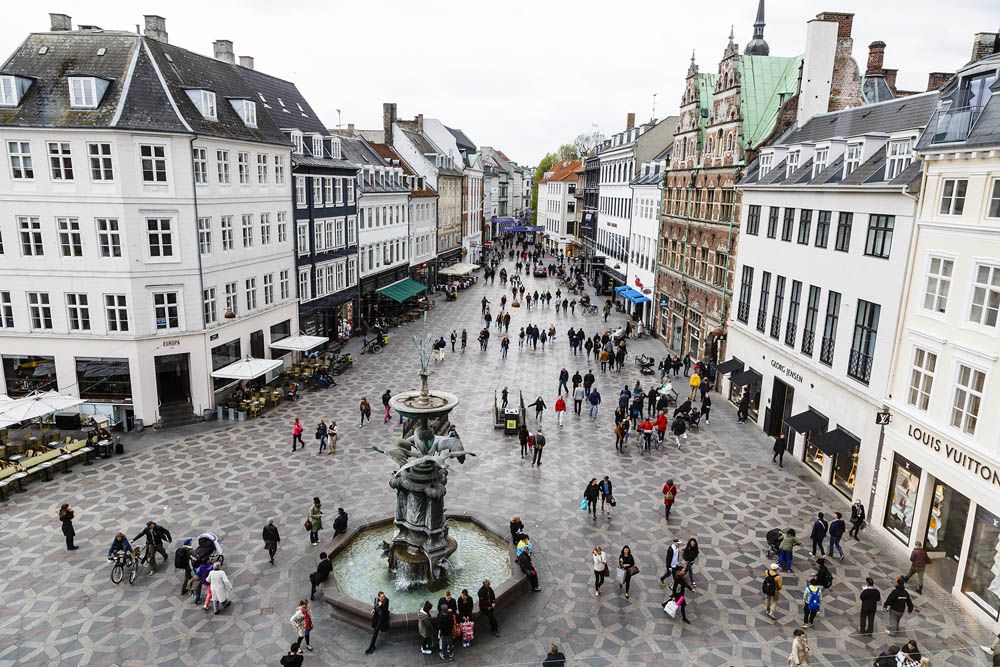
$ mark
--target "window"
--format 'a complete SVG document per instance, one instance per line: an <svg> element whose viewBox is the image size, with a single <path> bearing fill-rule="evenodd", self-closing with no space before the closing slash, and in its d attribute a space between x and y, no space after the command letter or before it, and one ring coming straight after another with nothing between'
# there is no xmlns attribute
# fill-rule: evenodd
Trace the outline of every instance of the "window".
<svg viewBox="0 0 1000 667"><path fill-rule="evenodd" d="M915 346L914 351L910 385L906 402L922 411L927 411L932 390L938 355Z"/></svg>
<svg viewBox="0 0 1000 667"><path fill-rule="evenodd" d="M245 288L246 294L245 294L247 310L248 312L256 309L257 303L256 278L249 278L245 280Z"/></svg>
<svg viewBox="0 0 1000 667"><path fill-rule="evenodd" d="M313 191L313 207L319 207L323 206L323 179L319 177L312 177Z"/></svg>
<svg viewBox="0 0 1000 667"><path fill-rule="evenodd" d="M809 291L806 313L804 324L801 352L807 356L812 356L813 352L817 318L821 292L820 288L811 285Z"/></svg>
<svg viewBox="0 0 1000 667"><path fill-rule="evenodd" d="M835 250L845 252L849 251L853 217L853 213L847 212L841 212L839 216L835 242Z"/></svg>
<svg viewBox="0 0 1000 667"><path fill-rule="evenodd" d="M784 212L784 217L781 235L782 241L791 242L793 234L795 217L795 208L786 208Z"/></svg>
<svg viewBox="0 0 1000 667"><path fill-rule="evenodd" d="M858 299L858 304L851 350L847 372L848 376L865 384L869 384L873 362L880 312L880 305Z"/></svg>
<svg viewBox="0 0 1000 667"><path fill-rule="evenodd" d="M323 241L323 225L321 221L316 221L314 224L314 238L313 251L318 252L325 249Z"/></svg>
<svg viewBox="0 0 1000 667"><path fill-rule="evenodd" d="M945 179L943 185L942 193L939 211L940 215L961 215L964 210L964 204L966 193L968 183L966 179Z"/></svg>
<svg viewBox="0 0 1000 667"><path fill-rule="evenodd" d="M146 218L147 238L150 257L173 257L173 248L171 226L171 220L168 218Z"/></svg>
<svg viewBox="0 0 1000 667"><path fill-rule="evenodd" d="M846 150L844 165L844 172L843 177L845 178L852 173L861 164L862 144L858 143L849 144Z"/></svg>
<svg viewBox="0 0 1000 667"><path fill-rule="evenodd" d="M767 229L767 238L776 238L777 232L777 225L779 217L780 208L771 206L773 207L769 207L769 213Z"/></svg>
<svg viewBox="0 0 1000 667"><path fill-rule="evenodd" d="M322 201L317 201L317 205L325 202L325 206L331 206L335 203L334 200L333 178L326 177L322 179L323 191ZM316 181L318 182L321 180L317 178Z"/></svg>
<svg viewBox="0 0 1000 667"><path fill-rule="evenodd" d="M869 222L864 255L869 256L889 259L894 226L894 216L869 214Z"/></svg>
<svg viewBox="0 0 1000 667"><path fill-rule="evenodd" d="M1000 308L1000 266L993 266L981 264L977 264L971 305L969 315L969 320L974 323L992 327L996 327Z"/></svg>
<svg viewBox="0 0 1000 667"><path fill-rule="evenodd" d="M993 180L987 216L993 218L1000 218L1000 178ZM29 159L29 171L30 169L30 156Z"/></svg>
<svg viewBox="0 0 1000 667"><path fill-rule="evenodd" d="M279 211L277 214L277 243L285 243L288 239L288 235L287 212L283 211Z"/></svg>
<svg viewBox="0 0 1000 667"><path fill-rule="evenodd" d="M781 327L781 320L783 311L784 291L786 280L784 276L777 276L775 282L774 311L771 317L770 330L771 337L777 340L779 338Z"/></svg>
<svg viewBox="0 0 1000 667"><path fill-rule="evenodd" d="M111 143L88 143L88 153L90 164L91 177L93 181L98 182L114 181L111 153Z"/></svg>
<svg viewBox="0 0 1000 667"><path fill-rule="evenodd" d="M242 244L244 248L249 248L253 246L253 225L252 227L253 218L252 214L244 214L241 219L242 239Z"/></svg>
<svg viewBox="0 0 1000 667"><path fill-rule="evenodd" d="M74 108L95 108L97 105L97 100L96 79L92 77L69 77L70 106Z"/></svg>
<svg viewBox="0 0 1000 667"><path fill-rule="evenodd" d="M334 221L334 231L333 246L339 248L344 246L344 221L342 218Z"/></svg>
<svg viewBox="0 0 1000 667"><path fill-rule="evenodd" d="M33 179L33 167L30 152L30 143L27 141L8 141L7 143L12 175L13 180L29 180Z"/></svg>
<svg viewBox="0 0 1000 667"><path fill-rule="evenodd" d="M207 184L208 180L207 151L205 148L192 148L194 180L196 184Z"/></svg>
<svg viewBox="0 0 1000 667"><path fill-rule="evenodd" d="M108 332L125 332L129 331L129 327L126 300L126 295L108 294L104 298Z"/></svg>
<svg viewBox="0 0 1000 667"><path fill-rule="evenodd" d="M8 291L0 291L0 328L13 328L14 326L13 309L11 297L11 293Z"/></svg>
<svg viewBox="0 0 1000 667"><path fill-rule="evenodd" d="M771 273L764 270L762 273L762 279L759 302L756 327L759 332L763 333L766 328L767 313Z"/></svg>
<svg viewBox="0 0 1000 667"><path fill-rule="evenodd" d="M224 296L226 312L230 312L235 315L238 311L237 282L229 282L224 287Z"/></svg>
<svg viewBox="0 0 1000 667"><path fill-rule="evenodd" d="M250 100L241 99L237 100L231 100L232 105L247 127L256 128L257 122L256 103Z"/></svg>
<svg viewBox="0 0 1000 667"><path fill-rule="evenodd" d="M278 155L274 155L274 166L275 184L281 185L285 183L285 161L284 156Z"/></svg>
<svg viewBox="0 0 1000 667"><path fill-rule="evenodd" d="M813 179L817 178L826 168L828 164L829 148L820 148L815 151L813 162L811 177Z"/></svg>
<svg viewBox="0 0 1000 667"><path fill-rule="evenodd" d="M155 327L157 330L172 329L176 329L180 327L179 312L179 301L177 292L153 292L154 318Z"/></svg>
<svg viewBox="0 0 1000 667"><path fill-rule="evenodd" d="M66 296L69 329L72 331L88 331L91 329L90 322L88 298L88 294L67 293Z"/></svg>
<svg viewBox="0 0 1000 667"><path fill-rule="evenodd" d="M817 227L814 246L821 248L826 248L828 244L828 240L831 216L831 211L819 211L817 222Z"/></svg>
<svg viewBox="0 0 1000 667"><path fill-rule="evenodd" d="M323 158L323 140L322 136L315 136L315 134L312 138L312 157Z"/></svg>
<svg viewBox="0 0 1000 667"><path fill-rule="evenodd" d="M201 255L207 255L211 254L212 244L211 217L199 217L197 222L198 228L199 247Z"/></svg>
<svg viewBox="0 0 1000 667"><path fill-rule="evenodd" d="M59 235L60 251L61 257L78 257L82 256L82 237L80 231L80 227L78 218L58 217L56 219Z"/></svg>
<svg viewBox="0 0 1000 667"><path fill-rule="evenodd" d="M121 245L119 224L117 219L105 218L97 218L98 246L100 257L121 257Z"/></svg>
<svg viewBox="0 0 1000 667"><path fill-rule="evenodd" d="M307 205L306 196L306 188L305 177L301 176L293 176L295 188L295 199L297 207L304 207Z"/></svg>
<svg viewBox="0 0 1000 667"><path fill-rule="evenodd" d="M301 155L304 151L303 136L301 132L296 130L296 131L291 132L291 139L293 143L293 153Z"/></svg>
<svg viewBox="0 0 1000 667"><path fill-rule="evenodd" d="M297 222L297 251L299 255L309 253L309 239L308 222Z"/></svg>
<svg viewBox="0 0 1000 667"><path fill-rule="evenodd" d="M886 181L891 181L910 165L912 158L912 139L908 138L903 140L890 141L887 150Z"/></svg>
<svg viewBox="0 0 1000 667"><path fill-rule="evenodd" d="M713 285L720 287L725 287L726 285L728 258L728 254L716 250L715 255Z"/></svg>
<svg viewBox="0 0 1000 667"><path fill-rule="evenodd" d="M307 300L311 299L309 275L309 270L301 270L298 277L298 282L299 300Z"/></svg>
<svg viewBox="0 0 1000 667"><path fill-rule="evenodd" d="M346 179L347 195L347 204L352 206L355 202L355 182L351 179ZM337 145L339 146L339 141Z"/></svg>
<svg viewBox="0 0 1000 667"><path fill-rule="evenodd" d="M771 170L773 161L773 154L771 153L760 154L759 163L759 173L761 179Z"/></svg>
<svg viewBox="0 0 1000 667"><path fill-rule="evenodd" d="M206 325L214 324L218 322L216 287L212 287L203 290L203 317Z"/></svg>
<svg viewBox="0 0 1000 667"><path fill-rule="evenodd" d="M239 184L244 185L248 185L250 182L250 154L247 152L238 152L238 168Z"/></svg>
<svg viewBox="0 0 1000 667"><path fill-rule="evenodd" d="M799 244L808 245L810 238L811 216L813 210L807 209L803 209L800 211L799 222L799 227L797 241Z"/></svg>
<svg viewBox="0 0 1000 667"><path fill-rule="evenodd" d="M48 142L48 148L52 180L73 180L73 170L70 145L68 142Z"/></svg>
<svg viewBox="0 0 1000 667"><path fill-rule="evenodd" d="M19 105L19 90L14 76L0 76L0 107L13 107Z"/></svg>
<svg viewBox="0 0 1000 667"><path fill-rule="evenodd" d="M943 314L946 310L954 264L953 260L940 257L931 256L927 274L923 304L924 309Z"/></svg>
<svg viewBox="0 0 1000 667"><path fill-rule="evenodd" d="M339 205L343 205L344 201L343 178L335 178L336 187L335 185L336 203Z"/></svg>
<svg viewBox="0 0 1000 667"><path fill-rule="evenodd" d="M355 216L349 216L346 220L346 241L347 245L356 245L357 224L357 220Z"/></svg>
<svg viewBox="0 0 1000 667"><path fill-rule="evenodd" d="M742 272L739 302L737 314L737 320L745 324L748 324L753 280L754 269L748 266L744 266Z"/></svg>
<svg viewBox="0 0 1000 667"><path fill-rule="evenodd" d="M233 216L221 216L221 228L222 250L225 251L231 251L234 246Z"/></svg>
<svg viewBox="0 0 1000 667"><path fill-rule="evenodd" d="M257 154L257 176L258 184L266 184L268 180L268 162L266 154Z"/></svg>
<svg viewBox="0 0 1000 667"><path fill-rule="evenodd" d="M52 330L52 320L50 303L48 293L44 292L28 292L27 294L31 327L34 330Z"/></svg>
<svg viewBox="0 0 1000 667"><path fill-rule="evenodd" d="M789 310L785 333L785 344L794 349L796 339L797 327L797 321L800 304L802 282L793 279L791 289Z"/></svg>
<svg viewBox="0 0 1000 667"><path fill-rule="evenodd" d="M216 150L217 168L217 174L219 185L228 185L231 181L230 173L229 150Z"/></svg>
<svg viewBox="0 0 1000 667"><path fill-rule="evenodd" d="M759 229L761 209L760 205L749 205L748 209L746 233L749 235L758 235Z"/></svg>
<svg viewBox="0 0 1000 667"><path fill-rule="evenodd" d="M167 183L167 177L165 151L165 146L159 145L141 144L140 148L141 166L144 183Z"/></svg>
<svg viewBox="0 0 1000 667"><path fill-rule="evenodd" d="M271 230L270 213L260 213L260 220L261 245L269 245L271 242Z"/></svg>
<svg viewBox="0 0 1000 667"><path fill-rule="evenodd" d="M192 89L186 91L190 99L195 105L204 118L215 121L217 118L216 93L206 90L196 90Z"/></svg>
<svg viewBox="0 0 1000 667"><path fill-rule="evenodd" d="M789 178L799 167L800 151L796 150L789 151L786 160L786 171L785 178Z"/></svg>
<svg viewBox="0 0 1000 667"><path fill-rule="evenodd" d="M281 270L279 274L279 278L280 298L283 300L288 299L290 295L289 274L289 270Z"/></svg>
<svg viewBox="0 0 1000 667"><path fill-rule="evenodd" d="M266 273L263 278L263 283L264 305L266 306L274 304L274 273Z"/></svg>
<svg viewBox="0 0 1000 667"><path fill-rule="evenodd" d="M841 296L838 292L829 291L828 296L827 307L824 325L823 337L821 343L820 362L828 366L832 366L835 348L837 326L838 326Z"/></svg>
<svg viewBox="0 0 1000 667"><path fill-rule="evenodd" d="M951 425L970 435L974 435L976 428L985 382L985 373L960 363L958 370L952 410Z"/></svg>

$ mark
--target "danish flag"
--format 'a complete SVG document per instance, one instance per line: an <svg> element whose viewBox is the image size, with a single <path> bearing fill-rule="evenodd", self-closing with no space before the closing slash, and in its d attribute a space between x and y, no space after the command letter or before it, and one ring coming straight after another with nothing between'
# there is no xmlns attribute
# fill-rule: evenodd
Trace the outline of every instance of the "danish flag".
<svg viewBox="0 0 1000 667"><path fill-rule="evenodd" d="M639 278L635 276L635 284L640 290L644 287Z"/></svg>

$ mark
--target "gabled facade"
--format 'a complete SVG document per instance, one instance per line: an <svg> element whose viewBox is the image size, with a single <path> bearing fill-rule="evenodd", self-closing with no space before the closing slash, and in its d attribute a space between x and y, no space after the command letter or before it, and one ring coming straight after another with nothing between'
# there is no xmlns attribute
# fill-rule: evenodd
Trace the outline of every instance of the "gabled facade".
<svg viewBox="0 0 1000 667"><path fill-rule="evenodd" d="M552 169L544 174L538 185L538 225L543 226L542 243L547 249L559 255L571 256L578 222L577 191L579 184L579 172L582 166L579 160L565 160L554 165Z"/></svg>

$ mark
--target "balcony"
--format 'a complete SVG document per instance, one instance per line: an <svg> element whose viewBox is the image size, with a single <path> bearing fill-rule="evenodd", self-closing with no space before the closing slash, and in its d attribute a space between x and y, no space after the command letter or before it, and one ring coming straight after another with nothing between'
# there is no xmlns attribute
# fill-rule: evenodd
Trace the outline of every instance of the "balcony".
<svg viewBox="0 0 1000 667"><path fill-rule="evenodd" d="M757 316L756 328L761 333L765 332L767 321L767 314L765 310L759 310Z"/></svg>
<svg viewBox="0 0 1000 667"><path fill-rule="evenodd" d="M745 324L748 323L749 319L750 303L748 302L741 302L738 306L737 316L737 320Z"/></svg>
<svg viewBox="0 0 1000 667"><path fill-rule="evenodd" d="M796 337L797 332L797 328L795 324L790 320L786 327L785 337L784 341L787 346L794 348Z"/></svg>
<svg viewBox="0 0 1000 667"><path fill-rule="evenodd" d="M811 357L814 349L815 331L806 328L803 333L801 352L806 355Z"/></svg>
<svg viewBox="0 0 1000 667"><path fill-rule="evenodd" d="M831 337L823 337L821 343L821 348L819 360L822 363L828 366L832 366L835 348L835 339Z"/></svg>
<svg viewBox="0 0 1000 667"><path fill-rule="evenodd" d="M934 130L931 140L931 144L959 142L965 141L968 137L983 108L979 106L971 107L970 106L944 110L939 110L930 125Z"/></svg>
<svg viewBox="0 0 1000 667"><path fill-rule="evenodd" d="M873 356L857 350L852 349L850 355L848 368L847 372L848 376L859 381L866 385L869 384L873 362Z"/></svg>
<svg viewBox="0 0 1000 667"><path fill-rule="evenodd" d="M770 336L775 339L779 339L780 335L780 328L781 320L780 315L775 314L771 316L770 329Z"/></svg>

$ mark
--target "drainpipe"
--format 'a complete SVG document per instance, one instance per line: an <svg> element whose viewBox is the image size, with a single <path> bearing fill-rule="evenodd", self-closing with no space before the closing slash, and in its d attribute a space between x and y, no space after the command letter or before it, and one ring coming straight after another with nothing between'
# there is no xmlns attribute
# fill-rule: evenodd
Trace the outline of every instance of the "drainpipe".
<svg viewBox="0 0 1000 667"><path fill-rule="evenodd" d="M203 266L200 247L200 238L198 238L198 221L199 217L197 187L193 166L194 162L193 145L198 138L198 134L193 134L189 142L189 163L191 170L191 176L193 207L197 244L196 256L197 260L199 288L199 295L204 301L204 281ZM210 405L214 410L214 389L210 371L206 376L206 387ZM208 344L208 338L203 336L204 351L210 367L211 354ZM202 331L207 330L207 325L204 309L204 304L202 301L201 313Z"/></svg>

